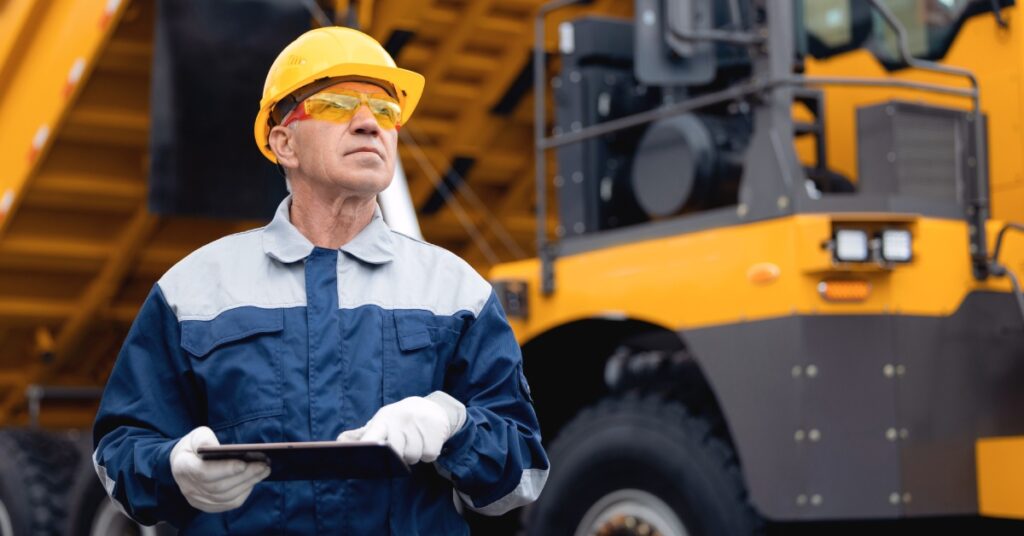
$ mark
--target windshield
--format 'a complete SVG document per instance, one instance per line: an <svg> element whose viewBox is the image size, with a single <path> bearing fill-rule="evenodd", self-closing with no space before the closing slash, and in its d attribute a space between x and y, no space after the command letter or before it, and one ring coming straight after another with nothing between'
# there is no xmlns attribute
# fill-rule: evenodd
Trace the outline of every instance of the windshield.
<svg viewBox="0 0 1024 536"><path fill-rule="evenodd" d="M899 58L896 35L883 18L864 0L805 0L801 5L803 25L807 38L807 52L816 58L821 59L866 46L889 70L904 67ZM992 10L993 0L881 0L906 29L910 52L917 58L937 60L945 56L964 22L974 15ZM1010 0L999 0L999 4L1004 7L1014 3Z"/></svg>

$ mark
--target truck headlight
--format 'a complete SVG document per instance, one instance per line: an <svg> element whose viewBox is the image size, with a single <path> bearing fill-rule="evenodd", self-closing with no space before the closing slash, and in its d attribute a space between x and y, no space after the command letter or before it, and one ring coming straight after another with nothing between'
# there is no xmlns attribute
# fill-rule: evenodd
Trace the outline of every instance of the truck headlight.
<svg viewBox="0 0 1024 536"><path fill-rule="evenodd" d="M834 253L836 260L840 262L866 262L869 258L869 249L868 236L866 231L853 229L841 229L836 231L834 243L835 248Z"/></svg>
<svg viewBox="0 0 1024 536"><path fill-rule="evenodd" d="M884 230L881 235L881 255L883 260L887 262L909 262L912 257L912 242L910 230L892 229L890 230Z"/></svg>

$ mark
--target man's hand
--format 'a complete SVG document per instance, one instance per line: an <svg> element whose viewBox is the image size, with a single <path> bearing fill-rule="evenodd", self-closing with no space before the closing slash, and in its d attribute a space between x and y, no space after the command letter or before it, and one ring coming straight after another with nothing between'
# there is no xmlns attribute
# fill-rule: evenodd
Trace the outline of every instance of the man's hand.
<svg viewBox="0 0 1024 536"><path fill-rule="evenodd" d="M239 460L202 460L196 453L197 447L219 445L217 438L210 428L204 426L195 429L185 436L175 445L170 454L171 471L174 479L189 504L202 511L209 513L218 513L240 507L245 501L255 485L270 474L270 469L266 464L258 462L246 462Z"/></svg>
<svg viewBox="0 0 1024 536"><path fill-rule="evenodd" d="M337 437L338 441L385 441L410 465L420 462L432 462L437 459L445 442L462 427L466 419L466 413L464 405L444 392L436 391L425 397L410 397L380 408L365 426L344 432Z"/></svg>

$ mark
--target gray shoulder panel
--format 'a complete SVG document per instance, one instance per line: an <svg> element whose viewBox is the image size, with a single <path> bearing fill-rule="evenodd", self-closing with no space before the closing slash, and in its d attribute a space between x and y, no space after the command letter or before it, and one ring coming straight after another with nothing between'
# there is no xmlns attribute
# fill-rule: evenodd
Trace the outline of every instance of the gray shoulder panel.
<svg viewBox="0 0 1024 536"><path fill-rule="evenodd" d="M439 315L452 315L459 311L468 311L477 316L491 294L491 285L466 262L454 254L440 247L421 241L393 231L394 260L389 263L369 268L355 260L343 259L339 266L339 307L352 308L370 304L387 309L416 309L427 310Z"/></svg>
<svg viewBox="0 0 1024 536"><path fill-rule="evenodd" d="M261 245L261 228L224 237L202 247L180 261L161 277L158 283L167 301L179 320L208 320L227 310L244 306L275 308L302 306L306 304L302 263L283 264L266 255Z"/></svg>

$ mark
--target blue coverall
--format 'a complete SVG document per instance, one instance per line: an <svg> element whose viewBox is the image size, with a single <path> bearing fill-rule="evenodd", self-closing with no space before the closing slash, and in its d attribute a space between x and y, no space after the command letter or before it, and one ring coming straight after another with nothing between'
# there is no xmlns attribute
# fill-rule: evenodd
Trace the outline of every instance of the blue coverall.
<svg viewBox="0 0 1024 536"><path fill-rule="evenodd" d="M134 519L145 524L167 520L188 534L469 534L462 507L495 516L537 499L546 479L548 464L522 366L521 352L491 285L462 260L446 250L389 230L377 208L371 223L338 251L313 246L289 221L290 198L285 198L267 227L229 236L202 247L169 270L152 289L130 331L107 384L94 427L94 465L110 496ZM203 513L187 504L171 474L169 453L177 441L199 425L211 426L221 444L332 440L342 431L363 426L385 404L442 390L466 405L467 421L445 444L437 462L414 464L411 478L367 480L261 481L241 508L218 514Z"/></svg>

